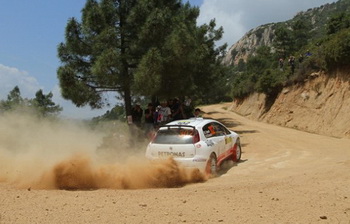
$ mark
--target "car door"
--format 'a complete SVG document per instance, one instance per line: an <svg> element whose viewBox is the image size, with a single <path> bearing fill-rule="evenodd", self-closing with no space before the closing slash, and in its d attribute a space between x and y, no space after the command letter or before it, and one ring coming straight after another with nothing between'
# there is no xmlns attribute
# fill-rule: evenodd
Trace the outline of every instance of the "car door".
<svg viewBox="0 0 350 224"><path fill-rule="evenodd" d="M219 157L221 153L225 151L225 140L220 131L218 128L217 123L213 122L208 124L203 127L203 132L204 132L207 139L213 143L214 150L217 155L217 157Z"/></svg>
<svg viewBox="0 0 350 224"><path fill-rule="evenodd" d="M228 157L228 154L232 154L232 148L233 150L235 140L233 135L232 135L231 131L229 131L226 127L222 126L223 130L224 128L225 134L225 152Z"/></svg>
<svg viewBox="0 0 350 224"><path fill-rule="evenodd" d="M234 142L230 131L220 123L216 123L217 135L221 137L223 140L224 144L222 148L222 151L220 151L220 158L218 159L225 159L231 155L232 154L233 142Z"/></svg>
<svg viewBox="0 0 350 224"><path fill-rule="evenodd" d="M222 141L222 148L221 146L220 151L219 153L221 157L227 151L228 143L228 137L226 136L227 134L225 129L222 125L218 123L214 123L213 125L214 125L216 131L216 135L220 141L221 143Z"/></svg>

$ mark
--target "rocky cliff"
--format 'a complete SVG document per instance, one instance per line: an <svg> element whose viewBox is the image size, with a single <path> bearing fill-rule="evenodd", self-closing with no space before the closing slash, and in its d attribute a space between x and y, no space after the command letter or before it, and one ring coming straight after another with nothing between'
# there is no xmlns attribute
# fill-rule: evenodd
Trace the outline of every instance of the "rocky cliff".
<svg viewBox="0 0 350 224"><path fill-rule="evenodd" d="M263 25L251 30L246 34L237 42L232 46L230 48L224 59L224 64L227 65L237 64L242 58L245 62L249 55L254 55L257 49L261 46L272 46L274 35L274 28L275 24L266 24L268 25Z"/></svg>
<svg viewBox="0 0 350 224"><path fill-rule="evenodd" d="M224 59L224 64L229 65L238 64L239 60L242 59L245 61L250 55L254 55L257 49L262 46L269 46L274 52L273 46L273 42L275 38L275 30L278 25L282 25L287 27L292 30L291 24L299 19L309 23L313 28L313 29L309 31L311 38L316 38L323 35L326 31L325 25L330 17L330 13L331 14L337 13L349 10L350 0L341 0L336 3L326 4L319 7L300 12L293 18L287 21L278 23L273 23L260 26L251 30L244 35L240 40L230 47Z"/></svg>

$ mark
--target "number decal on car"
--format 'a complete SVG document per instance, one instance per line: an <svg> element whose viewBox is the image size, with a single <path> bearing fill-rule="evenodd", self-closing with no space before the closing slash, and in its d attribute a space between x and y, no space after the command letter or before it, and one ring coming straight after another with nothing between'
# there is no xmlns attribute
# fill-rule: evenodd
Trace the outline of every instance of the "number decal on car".
<svg viewBox="0 0 350 224"><path fill-rule="evenodd" d="M228 144L232 142L232 138L231 137L227 137L226 139L225 137L225 144Z"/></svg>

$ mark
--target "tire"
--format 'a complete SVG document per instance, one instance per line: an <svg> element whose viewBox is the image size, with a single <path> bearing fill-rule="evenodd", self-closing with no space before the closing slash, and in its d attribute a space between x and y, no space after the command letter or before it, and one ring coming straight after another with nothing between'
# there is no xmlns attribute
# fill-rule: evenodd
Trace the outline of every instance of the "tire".
<svg viewBox="0 0 350 224"><path fill-rule="evenodd" d="M217 162L217 158L215 154L213 153L212 152L207 162L206 169L206 174L210 176L216 176L217 174L218 169Z"/></svg>
<svg viewBox="0 0 350 224"><path fill-rule="evenodd" d="M237 144L235 156L234 154L233 157L234 162L239 162L241 159L242 150L240 142L240 141L238 138L236 145Z"/></svg>

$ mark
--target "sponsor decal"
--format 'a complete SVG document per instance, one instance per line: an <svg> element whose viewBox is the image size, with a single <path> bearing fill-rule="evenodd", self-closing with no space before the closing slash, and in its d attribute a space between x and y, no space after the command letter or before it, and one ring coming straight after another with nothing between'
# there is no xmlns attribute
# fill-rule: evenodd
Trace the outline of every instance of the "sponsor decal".
<svg viewBox="0 0 350 224"><path fill-rule="evenodd" d="M185 152L165 152L159 151L158 153L158 157L170 157L168 156L177 157L185 157Z"/></svg>
<svg viewBox="0 0 350 224"><path fill-rule="evenodd" d="M230 137L226 137L225 140L225 144L228 144L232 142L232 138Z"/></svg>
<svg viewBox="0 0 350 224"><path fill-rule="evenodd" d="M213 136L210 131L211 130L204 130L203 132L206 138L209 138Z"/></svg>
<svg viewBox="0 0 350 224"><path fill-rule="evenodd" d="M205 162L208 160L204 158L197 158L192 160L194 161L192 162Z"/></svg>
<svg viewBox="0 0 350 224"><path fill-rule="evenodd" d="M178 124L181 125L186 125L192 122L190 121L186 121L188 120L184 121L179 121Z"/></svg>
<svg viewBox="0 0 350 224"><path fill-rule="evenodd" d="M214 142L209 140L207 141L206 142L207 146L210 147L214 146Z"/></svg>

